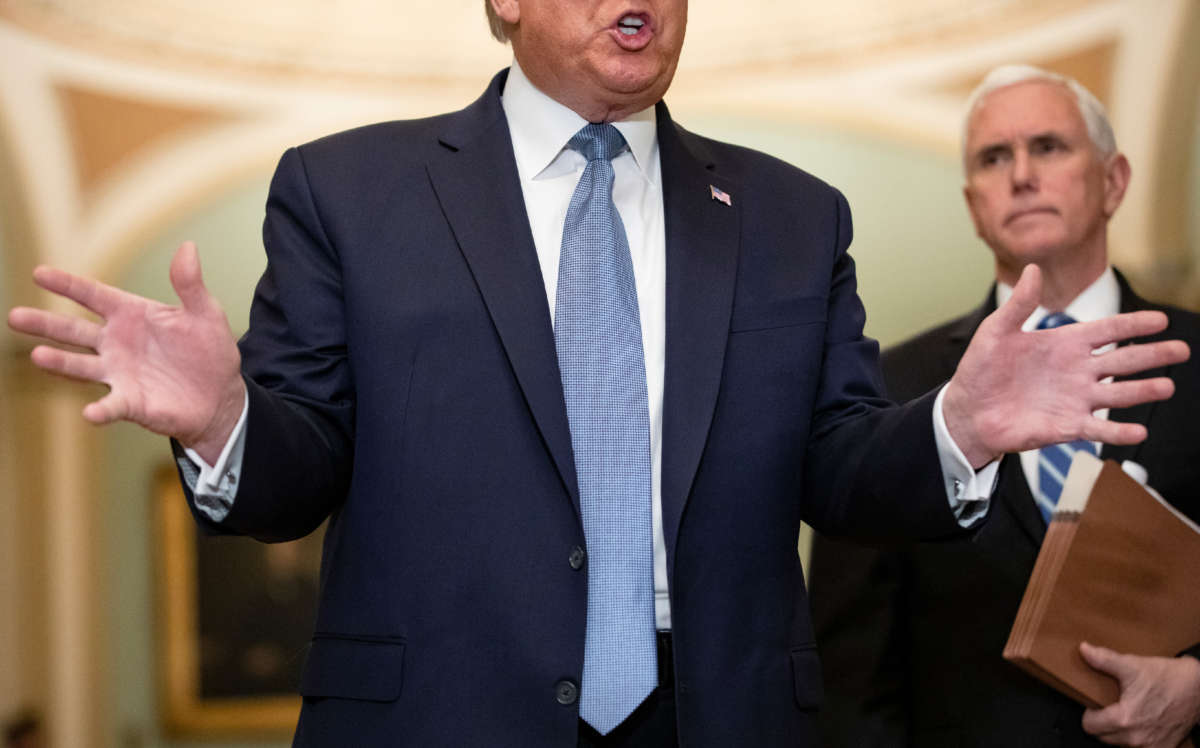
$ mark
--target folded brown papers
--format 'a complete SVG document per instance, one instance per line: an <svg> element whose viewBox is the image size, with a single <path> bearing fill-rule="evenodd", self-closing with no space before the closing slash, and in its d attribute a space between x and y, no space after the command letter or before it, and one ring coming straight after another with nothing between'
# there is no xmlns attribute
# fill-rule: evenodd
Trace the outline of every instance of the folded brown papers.
<svg viewBox="0 0 1200 748"><path fill-rule="evenodd" d="M1120 694L1117 680L1090 667L1078 652L1081 640L1123 653L1172 657L1200 641L1200 527L1124 473L1118 465L1079 451L1075 456L1002 656L1047 684L1093 709L1116 702Z"/></svg>

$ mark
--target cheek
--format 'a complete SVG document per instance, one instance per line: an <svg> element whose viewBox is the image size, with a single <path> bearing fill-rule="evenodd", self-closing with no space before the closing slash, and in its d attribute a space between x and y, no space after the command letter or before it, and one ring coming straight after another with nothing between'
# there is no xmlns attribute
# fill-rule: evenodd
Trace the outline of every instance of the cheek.
<svg viewBox="0 0 1200 748"><path fill-rule="evenodd" d="M977 196L969 205L969 211L977 232L987 236L995 236L1002 228L1002 218L1005 208L997 201L981 196Z"/></svg>
<svg viewBox="0 0 1200 748"><path fill-rule="evenodd" d="M1102 191L1087 189L1080 189L1078 182L1072 184L1063 185L1064 191L1059 202L1063 212L1064 222L1073 230L1077 230L1093 222L1093 219L1103 211L1104 196Z"/></svg>

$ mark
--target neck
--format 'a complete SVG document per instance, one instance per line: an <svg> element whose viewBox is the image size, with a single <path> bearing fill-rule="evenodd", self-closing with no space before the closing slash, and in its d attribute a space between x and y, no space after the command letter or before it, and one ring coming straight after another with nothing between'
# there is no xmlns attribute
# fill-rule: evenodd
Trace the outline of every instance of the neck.
<svg viewBox="0 0 1200 748"><path fill-rule="evenodd" d="M562 76L559 70L536 64L528 65L523 61L520 46L514 43L514 56L524 75L535 88L550 98L571 110L590 123L608 123L621 121L656 104L665 94L674 72L660 78L644 89L628 92L598 89L589 91L573 80Z"/></svg>
<svg viewBox="0 0 1200 748"><path fill-rule="evenodd" d="M634 105L609 102L575 101L556 99L561 103L574 111L587 121L591 123L604 123L619 122L647 107L638 104Z"/></svg>
<svg viewBox="0 0 1200 748"><path fill-rule="evenodd" d="M1074 247L1059 247L1043 250L1033 262L1039 266L1042 275L1041 306L1051 311L1061 311L1101 276L1108 266L1106 230L1101 226L1089 235L1081 244ZM1006 258L996 253L996 279L1014 287L1027 263L1004 262L1014 259L1010 256Z"/></svg>
<svg viewBox="0 0 1200 748"><path fill-rule="evenodd" d="M1039 262L1038 266L1042 271L1042 297L1037 302L1050 311L1061 312L1103 274L1109 264L1101 263L1095 268L1062 270ZM1014 273L996 267L996 279L1015 287L1021 275L1021 268L1016 269Z"/></svg>
<svg viewBox="0 0 1200 748"><path fill-rule="evenodd" d="M1057 311L1063 310L1086 289L1100 277L1104 270L1104 266L1100 266L1085 275L1044 273L1041 304L1045 308Z"/></svg>

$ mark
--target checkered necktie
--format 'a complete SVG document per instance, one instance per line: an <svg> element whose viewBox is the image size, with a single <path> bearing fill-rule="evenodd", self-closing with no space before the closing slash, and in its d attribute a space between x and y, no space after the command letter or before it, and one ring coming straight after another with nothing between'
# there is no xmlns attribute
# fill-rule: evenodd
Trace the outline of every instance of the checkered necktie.
<svg viewBox="0 0 1200 748"><path fill-rule="evenodd" d="M1077 451L1085 451L1094 456L1097 452L1095 445L1089 440L1076 440L1071 442L1045 446L1039 450L1038 463L1038 493L1036 500L1040 511L1048 525L1051 520L1054 509L1062 492L1063 484L1073 458ZM1060 312L1047 315L1038 325L1038 329L1050 329L1077 322L1070 315Z"/></svg>
<svg viewBox="0 0 1200 748"><path fill-rule="evenodd" d="M555 339L572 442L588 556L588 607L579 715L603 735L622 723L657 685L653 576L651 481L647 387L638 302L630 252L624 227L612 199L613 169L610 160L625 148L624 137L610 124L587 124L567 144L588 159L568 208L564 226L556 296Z"/></svg>

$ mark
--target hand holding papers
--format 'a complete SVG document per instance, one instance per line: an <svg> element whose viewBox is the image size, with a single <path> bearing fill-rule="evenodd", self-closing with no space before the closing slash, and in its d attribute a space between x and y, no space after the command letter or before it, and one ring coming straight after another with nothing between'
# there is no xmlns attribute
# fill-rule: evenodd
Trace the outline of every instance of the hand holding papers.
<svg viewBox="0 0 1200 748"><path fill-rule="evenodd" d="M1200 642L1200 596L1195 589L1200 573L1200 527L1124 473L1113 461L1103 462L1083 452L1074 459L1003 655L1037 678L1091 708L1102 707L1119 700L1118 680L1087 665L1078 648L1083 641L1128 654L1172 656Z"/></svg>

